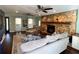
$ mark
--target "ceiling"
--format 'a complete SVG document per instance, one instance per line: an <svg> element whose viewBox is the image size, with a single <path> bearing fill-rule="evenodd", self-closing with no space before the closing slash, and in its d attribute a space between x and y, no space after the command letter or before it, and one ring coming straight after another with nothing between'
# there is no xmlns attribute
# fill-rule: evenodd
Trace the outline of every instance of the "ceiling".
<svg viewBox="0 0 79 59"><path fill-rule="evenodd" d="M45 13L41 11L38 11L37 5L0 5L0 9L2 9L5 13L6 14L16 14L16 12L20 14L28 14L28 13L32 15L40 15L38 14L43 15L47 15L56 13L63 12L71 10L79 9L79 6L77 5L41 5L46 8L52 7L54 9L47 12L49 13Z"/></svg>

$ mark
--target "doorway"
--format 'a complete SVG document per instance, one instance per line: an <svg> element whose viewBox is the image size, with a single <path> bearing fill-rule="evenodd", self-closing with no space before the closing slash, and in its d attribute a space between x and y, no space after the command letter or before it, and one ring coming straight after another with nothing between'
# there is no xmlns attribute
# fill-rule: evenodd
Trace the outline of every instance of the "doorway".
<svg viewBox="0 0 79 59"><path fill-rule="evenodd" d="M6 33L10 32L10 28L9 21L9 17L5 17L5 29Z"/></svg>

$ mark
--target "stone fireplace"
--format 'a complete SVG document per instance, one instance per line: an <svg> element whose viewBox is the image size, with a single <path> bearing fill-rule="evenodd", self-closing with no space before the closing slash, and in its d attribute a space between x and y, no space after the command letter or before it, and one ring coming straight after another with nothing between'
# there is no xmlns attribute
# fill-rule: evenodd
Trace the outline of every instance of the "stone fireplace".
<svg viewBox="0 0 79 59"><path fill-rule="evenodd" d="M58 33L64 32L68 32L70 34L68 35L73 35L76 31L76 26L75 28L76 24L76 20L77 16L76 17L77 12L76 14L77 10L70 10L72 11L68 11L54 14L50 15L42 16L41 21L41 29L40 29L42 33L46 33L47 35L48 31L48 25L55 26L55 32L60 32ZM53 29L51 30L53 31ZM53 33L54 32L52 32L52 33Z"/></svg>
<svg viewBox="0 0 79 59"><path fill-rule="evenodd" d="M47 33L51 34L55 32L55 26L53 25L47 25Z"/></svg>

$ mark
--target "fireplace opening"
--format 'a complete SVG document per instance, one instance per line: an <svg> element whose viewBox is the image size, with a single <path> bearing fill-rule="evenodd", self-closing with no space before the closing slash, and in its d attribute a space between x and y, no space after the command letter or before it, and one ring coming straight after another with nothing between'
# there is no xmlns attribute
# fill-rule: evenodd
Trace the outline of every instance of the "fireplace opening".
<svg viewBox="0 0 79 59"><path fill-rule="evenodd" d="M51 34L55 32L55 26L53 25L47 25L47 31L50 35Z"/></svg>

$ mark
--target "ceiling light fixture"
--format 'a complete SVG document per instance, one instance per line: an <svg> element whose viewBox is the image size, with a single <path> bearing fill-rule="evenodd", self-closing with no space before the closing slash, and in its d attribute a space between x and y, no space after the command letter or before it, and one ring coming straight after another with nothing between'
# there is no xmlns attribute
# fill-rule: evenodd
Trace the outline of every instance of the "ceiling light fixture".
<svg viewBox="0 0 79 59"><path fill-rule="evenodd" d="M19 13L19 11L16 11L16 13Z"/></svg>

